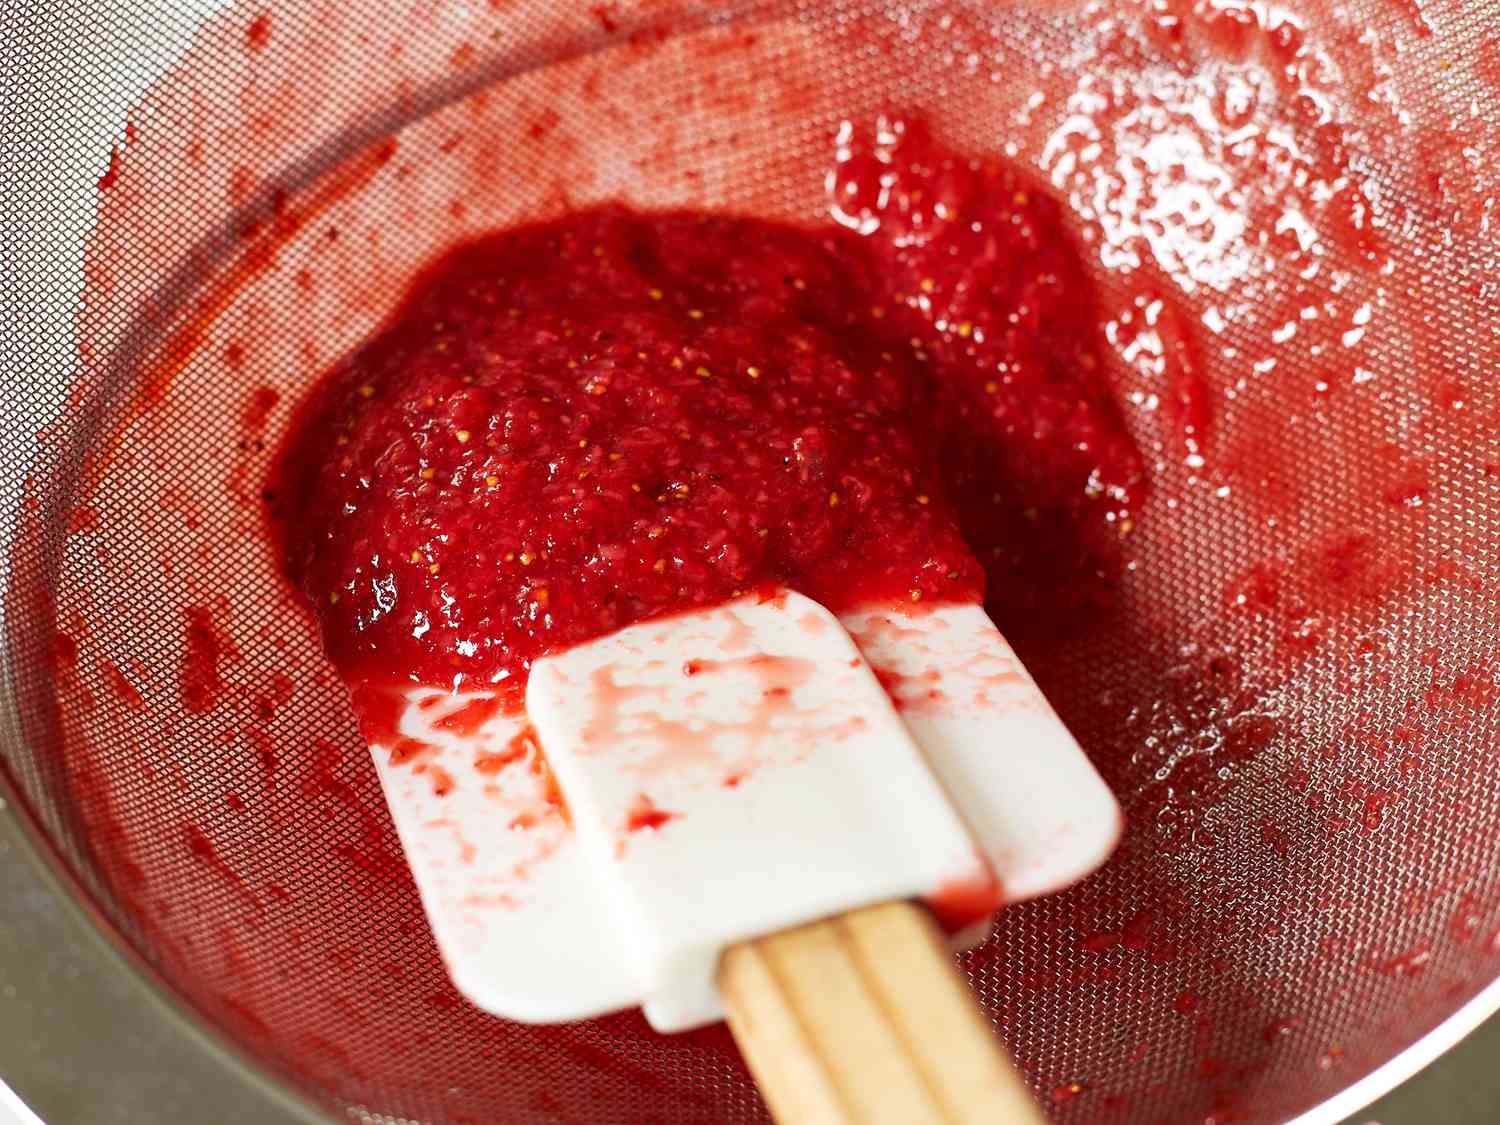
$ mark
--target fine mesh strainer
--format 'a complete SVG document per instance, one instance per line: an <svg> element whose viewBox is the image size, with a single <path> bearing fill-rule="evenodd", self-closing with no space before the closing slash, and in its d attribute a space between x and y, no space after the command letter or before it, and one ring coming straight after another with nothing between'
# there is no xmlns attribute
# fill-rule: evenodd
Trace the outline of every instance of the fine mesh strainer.
<svg viewBox="0 0 1500 1125"><path fill-rule="evenodd" d="M1153 477L1148 497L1125 528L1112 605L1050 617L1044 557L1024 615L990 608L1123 801L1132 829L1112 865L1072 892L1012 909L965 966L998 1027L1059 1121L1268 1121L1354 1109L1360 1092L1324 1105L1434 1032L1436 1043L1493 1007L1500 960L1500 881L1497 877L1500 399L1493 376L1500 67L1490 4L1405 0L1338 3L902 4L194 4L11 5L0 11L0 227L7 269L0 493L6 512L3 767L37 834L142 962L200 1018L294 1090L353 1120L444 1122L753 1122L766 1115L723 1030L656 1037L635 1014L545 1030L496 1021L463 1003L445 979L345 699L264 538L261 489L300 390L378 324L424 261L466 235L609 198L825 222L824 178L838 126L895 108L923 116L950 146L1005 155L1067 206L1095 280L1110 381Z"/></svg>

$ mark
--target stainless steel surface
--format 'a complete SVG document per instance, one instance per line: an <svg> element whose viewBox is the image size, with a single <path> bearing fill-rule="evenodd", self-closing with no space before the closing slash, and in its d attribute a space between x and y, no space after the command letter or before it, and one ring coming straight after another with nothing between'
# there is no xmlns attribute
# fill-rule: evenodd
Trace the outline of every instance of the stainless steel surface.
<svg viewBox="0 0 1500 1125"><path fill-rule="evenodd" d="M200 1026L161 986L147 979L134 959L106 935L90 911L39 852L8 787L0 775L0 1076L47 1125L184 1125L203 1121L231 1125L317 1125L330 1120Z"/></svg>
<svg viewBox="0 0 1500 1125"><path fill-rule="evenodd" d="M1348 1125L1487 1125L1500 1115L1500 1022L1493 1018L1426 1070L1365 1110L1348 1119Z"/></svg>

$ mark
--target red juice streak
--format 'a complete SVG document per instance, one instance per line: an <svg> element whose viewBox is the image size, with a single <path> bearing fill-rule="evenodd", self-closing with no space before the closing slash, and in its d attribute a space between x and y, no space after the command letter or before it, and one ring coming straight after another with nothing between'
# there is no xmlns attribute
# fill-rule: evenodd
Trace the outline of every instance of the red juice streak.
<svg viewBox="0 0 1500 1125"><path fill-rule="evenodd" d="M264 914L264 907L247 883L221 856L208 836L197 825L187 824L184 828L184 836L190 852L195 858L227 883L259 913Z"/></svg>
<svg viewBox="0 0 1500 1125"><path fill-rule="evenodd" d="M201 714L213 709L219 701L224 686L220 672L220 661L225 649L222 637L210 611L204 606L188 606L186 612L187 621L184 652L180 672L181 693L185 709L191 714Z"/></svg>
<svg viewBox="0 0 1500 1125"><path fill-rule="evenodd" d="M877 602L974 602L992 582L1003 615L1034 609L1058 592L1083 607L1108 593L1113 520L1141 487L1138 461L1099 376L1097 315L1087 276L1065 236L1056 204L1002 166L962 159L935 147L919 127L906 125L878 161L856 155L876 142L848 137L835 195L842 208L862 206L877 166L899 181L866 234L693 213L638 214L610 206L488 236L454 250L427 269L383 330L322 380L298 411L268 490L286 570L320 615L326 648L349 681L404 679L445 687L486 683L516 699L536 658L649 617L715 604L755 586L789 585L836 609ZM1078 567L1074 582L1057 582L1056 559ZM1070 548L1048 554L1034 544L1058 535Z"/></svg>
<svg viewBox="0 0 1500 1125"><path fill-rule="evenodd" d="M107 659L101 659L99 665L102 678L114 697L130 711L144 711L145 703L142 694L131 682L117 664Z"/></svg>
<svg viewBox="0 0 1500 1125"><path fill-rule="evenodd" d="M267 274L277 263L280 251L308 224L344 198L359 190L387 163L396 150L396 141L385 139L336 169L303 198L280 208L263 231L257 231L225 274L198 297L180 324L141 367L137 389L122 410L120 418L100 440L85 462L85 495L91 492L112 462L127 431L164 399L176 378L198 352L216 322L251 283ZM109 174L100 183L101 188L112 186L118 171L115 156Z"/></svg>
<svg viewBox="0 0 1500 1125"><path fill-rule="evenodd" d="M398 876L404 869L404 864L386 848L389 831L378 813L363 802L354 786L337 775L345 757L336 745L321 741L315 746L316 754L311 773L303 785L304 795L313 800L330 797L343 809L342 815L353 815L359 820L361 830L359 845L341 844L334 849L336 854L367 874L380 878Z"/></svg>

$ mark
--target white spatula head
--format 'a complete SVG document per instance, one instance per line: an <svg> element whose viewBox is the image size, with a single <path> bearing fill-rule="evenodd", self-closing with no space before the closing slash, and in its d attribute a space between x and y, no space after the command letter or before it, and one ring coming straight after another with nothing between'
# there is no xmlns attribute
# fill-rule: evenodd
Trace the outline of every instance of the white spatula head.
<svg viewBox="0 0 1500 1125"><path fill-rule="evenodd" d="M877 679L837 619L806 597L786 592L635 626L536 663L528 685L527 709L570 808L581 848L615 920L648 1020L664 1031L718 1019L722 1013L712 978L720 954L730 944L871 903L939 894L946 887L990 883L985 862Z"/></svg>
<svg viewBox="0 0 1500 1125"><path fill-rule="evenodd" d="M719 947L736 937L886 897L925 896L955 925L995 904L994 873L1007 902L1054 890L1086 875L1108 855L1120 832L1120 813L1111 795L980 607L952 606L918 612L874 611L835 618L803 597L790 593L641 625L538 663L527 701L574 818L570 824L557 802L524 717L484 709L484 694L409 689L398 727L404 750L372 745L377 768L439 947L460 990L486 1011L528 1021L568 1021L639 1004L662 1030L690 1026L721 1014L708 982Z"/></svg>

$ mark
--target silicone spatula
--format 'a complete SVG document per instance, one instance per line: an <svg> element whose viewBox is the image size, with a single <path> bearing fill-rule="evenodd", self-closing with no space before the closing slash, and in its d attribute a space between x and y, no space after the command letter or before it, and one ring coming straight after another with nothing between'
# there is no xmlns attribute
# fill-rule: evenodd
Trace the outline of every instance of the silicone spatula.
<svg viewBox="0 0 1500 1125"><path fill-rule="evenodd" d="M480 1006L515 1019L566 1020L639 1004L658 1030L676 1030L720 1017L725 1008L778 1113L786 1120L995 1120L1000 1102L1028 1113L975 1008L940 949L930 917L908 901L924 898L961 919L994 907L997 881L1012 902L1082 877L1107 855L1120 830L1115 802L978 607L833 616L790 592L636 626L536 663L526 701L535 732L476 692L455 696L420 688L407 695L396 733L372 750L435 934L458 987Z"/></svg>

